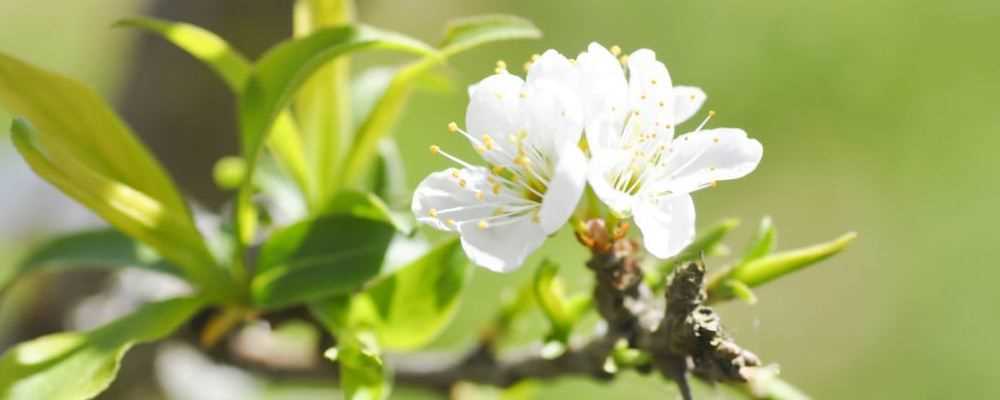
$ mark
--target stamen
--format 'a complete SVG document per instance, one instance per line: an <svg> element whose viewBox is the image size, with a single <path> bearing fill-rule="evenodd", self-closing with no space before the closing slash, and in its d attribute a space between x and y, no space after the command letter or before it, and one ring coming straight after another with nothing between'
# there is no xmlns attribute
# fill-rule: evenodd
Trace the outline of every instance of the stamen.
<svg viewBox="0 0 1000 400"><path fill-rule="evenodd" d="M498 62L497 60L495 72L498 74L505 73L507 72L507 66L505 62L501 60L499 60Z"/></svg>
<svg viewBox="0 0 1000 400"><path fill-rule="evenodd" d="M437 145L433 145L430 147L432 154L441 155L450 160L466 168L473 168L472 165L444 151Z"/></svg>
<svg viewBox="0 0 1000 400"><path fill-rule="evenodd" d="M453 122L449 122L448 126L448 130L453 133L456 132L460 131L459 130L457 123Z"/></svg>
<svg viewBox="0 0 1000 400"><path fill-rule="evenodd" d="M709 112L707 116L696 129L695 132L700 131L711 119L716 114L714 110Z"/></svg>
<svg viewBox="0 0 1000 400"><path fill-rule="evenodd" d="M478 228L480 229L484 229L488 228L488 224L486 220L480 220L478 224Z"/></svg>
<svg viewBox="0 0 1000 400"><path fill-rule="evenodd" d="M622 50L621 49L618 45L613 45L610 49L611 54L617 57L618 56L620 56Z"/></svg>
<svg viewBox="0 0 1000 400"><path fill-rule="evenodd" d="M629 56L627 55L622 55L619 59L620 63L624 65L626 65L628 64Z"/></svg>
<svg viewBox="0 0 1000 400"><path fill-rule="evenodd" d="M429 215L434 218L437 218L438 216L438 210L434 208L431 208L429 211Z"/></svg>

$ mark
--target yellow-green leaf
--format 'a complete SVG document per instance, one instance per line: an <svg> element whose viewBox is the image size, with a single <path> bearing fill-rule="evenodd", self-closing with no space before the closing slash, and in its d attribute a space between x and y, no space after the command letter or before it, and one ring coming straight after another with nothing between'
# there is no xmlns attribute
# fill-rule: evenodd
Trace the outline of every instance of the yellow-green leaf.
<svg viewBox="0 0 1000 400"><path fill-rule="evenodd" d="M193 223L187 215L173 212L162 202L139 190L102 174L69 155L56 159L35 146L33 139L37 136L31 126L23 120L15 120L12 130L13 141L18 151L34 171L68 195L95 212L123 232L147 244L184 271L186 277L194 283L213 295L224 297L232 294L228 289L228 277L222 268L218 267Z"/></svg>
<svg viewBox="0 0 1000 400"><path fill-rule="evenodd" d="M6 351L0 358L0 398L7 400L82 400L94 398L108 387L116 376L124 355L135 344L158 340L170 334L194 315L205 304L201 298L180 298L147 305L125 317L93 331L85 333L60 333L44 336L18 345Z"/></svg>

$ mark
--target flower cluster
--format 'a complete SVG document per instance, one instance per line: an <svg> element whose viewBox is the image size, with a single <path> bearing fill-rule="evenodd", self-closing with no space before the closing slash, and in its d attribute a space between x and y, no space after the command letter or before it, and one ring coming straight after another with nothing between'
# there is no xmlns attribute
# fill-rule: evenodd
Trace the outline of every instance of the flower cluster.
<svg viewBox="0 0 1000 400"><path fill-rule="evenodd" d="M762 145L738 128L703 129L713 112L690 133L675 137L675 127L692 117L707 99L702 89L673 85L666 67L647 48L619 58L620 50L593 43L573 61L551 49L529 62L525 79L509 73L503 63L498 63L497 73L470 87L465 129L452 122L448 129L467 138L488 165L477 167L433 145L430 150L457 163L458 167L433 173L418 185L411 207L417 219L438 229L457 232L471 261L496 272L514 271L550 235L559 230L573 214L587 184L618 218L631 218L642 233L645 249L656 258L670 258L692 241L695 229L695 211L690 193L725 180L740 178L754 171L762 156Z"/></svg>

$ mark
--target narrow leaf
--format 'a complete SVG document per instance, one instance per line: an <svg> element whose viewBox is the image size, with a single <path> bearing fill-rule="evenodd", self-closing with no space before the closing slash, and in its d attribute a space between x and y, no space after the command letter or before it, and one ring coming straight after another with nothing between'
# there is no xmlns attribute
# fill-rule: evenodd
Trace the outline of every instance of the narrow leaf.
<svg viewBox="0 0 1000 400"><path fill-rule="evenodd" d="M176 215L178 219L190 219L188 208L170 178L149 152L107 105L93 90L75 81L29 65L0 53L0 104L13 113L29 120L37 129L39 146L45 149L50 159L59 166L66 158L83 165L97 174L120 182L159 202L167 213Z"/></svg>
<svg viewBox="0 0 1000 400"><path fill-rule="evenodd" d="M315 71L338 56L361 50L382 48L425 54L434 51L425 44L398 34L359 25L345 26L320 30L302 38L282 43L265 54L255 67L239 103L239 118L241 129L243 155L248 162L248 173L253 176L258 154L263 140L281 111L288 106L292 96ZM253 218L249 217L251 205L251 186L248 178L239 194L236 202L238 235L241 243L249 242L253 235ZM335 171L317 171L317 173L328 174Z"/></svg>
<svg viewBox="0 0 1000 400"><path fill-rule="evenodd" d="M536 270L534 278L534 291L536 301L551 324L553 339L565 344L569 338L570 332L575 321L564 294L562 283L558 278L559 266L550 260L544 260Z"/></svg>
<svg viewBox="0 0 1000 400"><path fill-rule="evenodd" d="M668 275L676 266L686 261L698 259L705 253L707 253L720 244L727 234L740 225L740 221L736 219L726 219L718 223L697 236L694 241L675 256L661 263L659 269L663 276Z"/></svg>
<svg viewBox="0 0 1000 400"><path fill-rule="evenodd" d="M711 278L707 286L710 301L717 301L731 298L736 294L725 283L731 280L740 282L749 288L753 288L826 259L840 252L857 237L856 233L850 232L830 242L790 251L781 252L738 265Z"/></svg>
<svg viewBox="0 0 1000 400"><path fill-rule="evenodd" d="M83 400L93 398L105 390L115 378L124 355L135 344L158 340L170 334L194 315L202 306L204 301L197 298L180 298L146 305L130 315L88 333L60 333L44 336L18 345L6 351L0 359L0 398L8 400Z"/></svg>
<svg viewBox="0 0 1000 400"><path fill-rule="evenodd" d="M12 131L12 137L17 150L34 171L67 194L92 210L125 233L144 242L184 271L186 277L201 288L219 296L232 294L227 286L228 275L217 265L198 232L186 218L167 212L162 203L131 187L103 176L71 158L65 158L57 165L43 154L31 141L33 130L26 122L16 119Z"/></svg>
<svg viewBox="0 0 1000 400"><path fill-rule="evenodd" d="M485 15L457 19L449 23L440 47L446 55L452 55L491 42L522 39L536 39L542 36L541 31L529 20L515 16L505 15Z"/></svg>
<svg viewBox="0 0 1000 400"><path fill-rule="evenodd" d="M830 242L796 250L783 252L753 261L734 268L729 278L740 281L751 287L755 287L784 275L826 259L840 252L852 241L857 237L856 233L850 232Z"/></svg>
<svg viewBox="0 0 1000 400"><path fill-rule="evenodd" d="M350 88L350 57L340 57L317 70L303 85L294 103L295 114L302 128L304 148L313 178L316 182L319 193L315 194L314 203L325 201L334 195L330 181L334 179L336 169L352 135L351 111L353 104ZM349 24L354 18L354 0L297 0L293 10L294 33L296 37L308 36L317 30Z"/></svg>
<svg viewBox="0 0 1000 400"><path fill-rule="evenodd" d="M764 217L761 222L756 235L746 250L741 262L748 262L771 253L774 249L776 245L776 229L770 217Z"/></svg>
<svg viewBox="0 0 1000 400"><path fill-rule="evenodd" d="M150 18L134 18L120 21L115 25L141 29L159 35L203 63L219 76L234 94L241 96L254 67L247 58L229 45L224 39L209 31L193 25ZM281 167L291 175L308 200L315 186L308 176L301 136L293 118L289 112L283 110L277 117L268 139L267 144L278 160Z"/></svg>
<svg viewBox="0 0 1000 400"><path fill-rule="evenodd" d="M350 400L383 400L389 396L391 379L389 368L383 361L374 340L370 335L362 334L347 334L338 336L339 341L337 351L332 354L328 350L327 355L336 355L336 359L339 365L341 378L341 387L344 393L344 398Z"/></svg>
<svg viewBox="0 0 1000 400"><path fill-rule="evenodd" d="M350 152L342 167L338 187L357 184L374 158L379 141L390 133L413 89L416 80L432 68L442 62L448 57L490 42L508 40L538 38L542 33L529 21L516 17L497 15L462 19L453 23L447 31L440 52L410 64L397 72L373 108L359 128Z"/></svg>
<svg viewBox="0 0 1000 400"><path fill-rule="evenodd" d="M163 259L151 249L114 229L106 228L73 233L52 239L30 252L26 258L15 266L14 270L0 279L0 291L18 276L41 270L63 270L77 268L119 268L132 267L152 270L183 277L183 272Z"/></svg>

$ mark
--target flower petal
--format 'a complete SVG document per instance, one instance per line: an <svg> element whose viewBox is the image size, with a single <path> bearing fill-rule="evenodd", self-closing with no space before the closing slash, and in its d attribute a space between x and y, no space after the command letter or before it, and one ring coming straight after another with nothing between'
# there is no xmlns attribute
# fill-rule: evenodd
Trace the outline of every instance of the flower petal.
<svg viewBox="0 0 1000 400"><path fill-rule="evenodd" d="M703 90L699 88L690 86L673 86L674 106L674 123L679 125L692 117L701 108L705 101L707 96Z"/></svg>
<svg viewBox="0 0 1000 400"><path fill-rule="evenodd" d="M520 116L524 121L525 132L529 135L525 138L543 154L551 155L563 148L578 145L583 129L583 116L578 100L571 92L562 87L554 85L543 85L539 86L529 83L522 92Z"/></svg>
<svg viewBox="0 0 1000 400"><path fill-rule="evenodd" d="M671 78L664 64L656 60L654 51L646 49L640 49L630 55L628 59L629 76L628 89L628 97L629 107L633 114L630 122L637 123L641 133L650 134L663 138L669 138L673 136L675 121L673 116L674 112L674 100Z"/></svg>
<svg viewBox="0 0 1000 400"><path fill-rule="evenodd" d="M411 205L411 210L419 222L427 224L440 230L451 231L457 231L457 221L479 220L488 216L493 212L492 208L480 206L483 202L476 197L477 190L488 194L490 186L487 181L488 171L480 166L472 169L449 169L433 173L420 182L415 191ZM460 186L459 181L464 181L465 187ZM450 220L455 221L454 225L448 222Z"/></svg>
<svg viewBox="0 0 1000 400"><path fill-rule="evenodd" d="M525 216L513 222L502 225L488 227L484 229L471 222L459 225L462 246L468 258L474 263L490 270L502 273L512 272L520 267L528 256L543 244L546 236L539 224L531 221L530 217Z"/></svg>
<svg viewBox="0 0 1000 400"><path fill-rule="evenodd" d="M664 166L664 171L669 175L657 180L657 184L653 185L657 191L670 191L676 193L688 193L709 186L715 181L736 179L745 176L754 170L762 158L763 147L757 140L749 138L743 130L732 128L717 128L689 133L675 139L670 145L670 155Z"/></svg>
<svg viewBox="0 0 1000 400"><path fill-rule="evenodd" d="M583 108L587 138L592 152L596 154L611 146L611 139L621 133L626 116L629 111L627 101L627 83L624 70L616 57L598 43L591 43L586 51L577 56L576 66L580 73L580 98Z"/></svg>
<svg viewBox="0 0 1000 400"><path fill-rule="evenodd" d="M536 86L555 86L570 89L575 88L578 83L578 71L568 59L557 51L550 49L543 53L542 56L533 62L528 70L526 80L529 85Z"/></svg>
<svg viewBox="0 0 1000 400"><path fill-rule="evenodd" d="M588 181L597 196L614 212L622 216L630 215L633 202L633 196L620 190L613 186L613 178L627 168L631 159L627 152L621 151L610 151L592 157L588 167Z"/></svg>
<svg viewBox="0 0 1000 400"><path fill-rule="evenodd" d="M505 72L490 76L469 88L470 101L466 113L466 128L475 141L481 139L483 135L490 135L494 140L497 146L510 151L515 147L507 138L523 128L523 119L520 114L520 94L524 82L520 77Z"/></svg>
<svg viewBox="0 0 1000 400"><path fill-rule="evenodd" d="M671 257L675 255L692 242L695 234L695 211L693 201L689 194L679 194L665 197L643 199L635 205L633 220L642 233L644 245L648 253L658 258L663 259Z"/></svg>
<svg viewBox="0 0 1000 400"><path fill-rule="evenodd" d="M543 200L539 215L543 231L547 234L552 234L562 227L574 211L582 195L587 179L587 160L582 151L574 145L564 149L560 153L560 157L553 176L548 186L548 190Z"/></svg>

